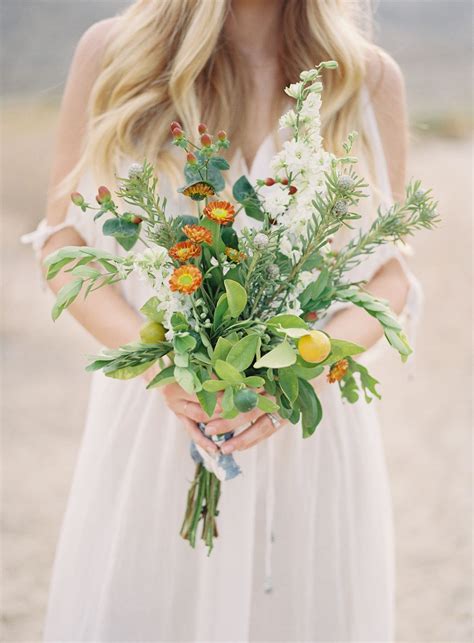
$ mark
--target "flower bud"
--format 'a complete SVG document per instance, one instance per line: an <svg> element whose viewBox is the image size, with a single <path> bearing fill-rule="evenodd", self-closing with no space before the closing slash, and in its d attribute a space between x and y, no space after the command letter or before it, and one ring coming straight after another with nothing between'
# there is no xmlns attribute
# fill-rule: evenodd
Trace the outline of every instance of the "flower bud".
<svg viewBox="0 0 474 643"><path fill-rule="evenodd" d="M111 201L111 194L108 188L104 186L100 186L98 189L98 193L96 196L96 200L99 204L103 204L107 202Z"/></svg>
<svg viewBox="0 0 474 643"><path fill-rule="evenodd" d="M305 321L310 322L314 322L318 320L318 316L317 311L308 311L310 312L306 313L304 317Z"/></svg>
<svg viewBox="0 0 474 643"><path fill-rule="evenodd" d="M289 186L289 193L290 195L294 195L297 191L297 187L293 185Z"/></svg>
<svg viewBox="0 0 474 643"><path fill-rule="evenodd" d="M226 141L227 139L227 133L223 130L219 130L217 133L217 137L219 141Z"/></svg>
<svg viewBox="0 0 474 643"><path fill-rule="evenodd" d="M207 125L203 123L200 123L198 126L198 131L200 135L201 135L207 132Z"/></svg>
<svg viewBox="0 0 474 643"><path fill-rule="evenodd" d="M203 133L200 138L201 144L205 147L210 147L212 143L212 140L208 133Z"/></svg>
<svg viewBox="0 0 474 643"><path fill-rule="evenodd" d="M347 190L351 190L354 186L354 180L348 175L341 175L338 179L338 187L342 190L346 191Z"/></svg>
<svg viewBox="0 0 474 643"><path fill-rule="evenodd" d="M327 69L337 69L338 67L338 63L335 61L325 61L320 64L320 67Z"/></svg>
<svg viewBox="0 0 474 643"><path fill-rule="evenodd" d="M268 244L269 243L269 239L267 235L263 233L257 233L254 238L253 241L254 247L259 250L261 250L265 248Z"/></svg>
<svg viewBox="0 0 474 643"><path fill-rule="evenodd" d="M143 166L139 163L132 163L129 168L128 173L128 177L131 179L136 177L142 174L143 170Z"/></svg>
<svg viewBox="0 0 474 643"><path fill-rule="evenodd" d="M279 276L280 272L279 267L275 264L270 264L267 268L267 272L268 276L272 279L276 279Z"/></svg>
<svg viewBox="0 0 474 643"><path fill-rule="evenodd" d="M274 185L275 184L275 180L271 177L269 177L265 179L264 184L269 187Z"/></svg>
<svg viewBox="0 0 474 643"><path fill-rule="evenodd" d="M85 202L84 197L78 192L73 192L71 195L71 200L75 205L80 206L84 204Z"/></svg>
<svg viewBox="0 0 474 643"><path fill-rule="evenodd" d="M172 133L174 129L181 129L181 124L177 121L172 121L170 125L170 130Z"/></svg>
<svg viewBox="0 0 474 643"><path fill-rule="evenodd" d="M341 216L347 214L348 210L348 204L345 200L341 199L338 199L334 204L334 210L335 214Z"/></svg>
<svg viewBox="0 0 474 643"><path fill-rule="evenodd" d="M190 152L188 152L187 155L187 162L192 165L196 164L197 163L197 159L194 153Z"/></svg>

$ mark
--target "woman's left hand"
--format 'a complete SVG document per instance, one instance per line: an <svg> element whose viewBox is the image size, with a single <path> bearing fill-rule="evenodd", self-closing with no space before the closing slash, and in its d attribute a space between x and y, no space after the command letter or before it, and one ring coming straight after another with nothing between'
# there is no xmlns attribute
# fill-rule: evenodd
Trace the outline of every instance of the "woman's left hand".
<svg viewBox="0 0 474 643"><path fill-rule="evenodd" d="M248 413L242 414L231 420L221 419L213 420L206 424L206 435L214 435L226 433L237 429L250 423L248 427L222 445L221 450L222 454L227 454L237 451L245 450L257 444L270 436L277 431L276 427L268 414L257 408ZM279 429L288 424L288 421L282 419L275 412L275 417L278 418L277 424Z"/></svg>

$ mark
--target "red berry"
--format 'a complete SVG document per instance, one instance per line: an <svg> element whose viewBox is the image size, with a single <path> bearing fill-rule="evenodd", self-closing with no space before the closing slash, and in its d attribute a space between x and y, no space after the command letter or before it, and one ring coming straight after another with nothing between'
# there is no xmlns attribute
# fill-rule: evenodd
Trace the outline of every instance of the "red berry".
<svg viewBox="0 0 474 643"><path fill-rule="evenodd" d="M183 131L180 127L176 127L172 130L172 134L175 139L178 139L183 137Z"/></svg>
<svg viewBox="0 0 474 643"><path fill-rule="evenodd" d="M170 123L170 129L172 133L175 128L181 129L181 124L178 122L177 121L174 121Z"/></svg>
<svg viewBox="0 0 474 643"><path fill-rule="evenodd" d="M71 200L74 204L79 206L83 204L84 204L85 201L83 195L78 192L73 192L71 195Z"/></svg>
<svg viewBox="0 0 474 643"><path fill-rule="evenodd" d="M317 320L318 319L318 315L316 311L311 311L307 313L306 312L305 319L306 321L313 322Z"/></svg>
<svg viewBox="0 0 474 643"><path fill-rule="evenodd" d="M267 177L264 182L266 186L273 186L275 184L275 180L271 177Z"/></svg>
<svg viewBox="0 0 474 643"><path fill-rule="evenodd" d="M210 147L212 143L212 140L208 133L204 133L200 138L201 144L205 147Z"/></svg>
<svg viewBox="0 0 474 643"><path fill-rule="evenodd" d="M195 164L197 161L197 159L193 152L188 152L187 155L187 162L190 164Z"/></svg>
<svg viewBox="0 0 474 643"><path fill-rule="evenodd" d="M223 141L227 140L227 135L225 131L223 130L219 130L217 134L217 138L221 141Z"/></svg>
<svg viewBox="0 0 474 643"><path fill-rule="evenodd" d="M288 185L289 181L288 182L288 178L283 178L280 180L281 184L286 185Z"/></svg>
<svg viewBox="0 0 474 643"><path fill-rule="evenodd" d="M289 187L289 194L292 195L296 193L297 191L297 190L296 186L293 186L293 185Z"/></svg>
<svg viewBox="0 0 474 643"><path fill-rule="evenodd" d="M207 132L207 128L206 124L202 123L201 122L198 126L198 131L200 135L201 135Z"/></svg>
<svg viewBox="0 0 474 643"><path fill-rule="evenodd" d="M143 220L142 218L137 215L133 215L131 218L131 223L137 224L137 225L141 223Z"/></svg>
<svg viewBox="0 0 474 643"><path fill-rule="evenodd" d="M111 200L111 194L108 188L104 186L100 186L98 189L98 193L96 197L96 199L99 204L102 204L106 202Z"/></svg>

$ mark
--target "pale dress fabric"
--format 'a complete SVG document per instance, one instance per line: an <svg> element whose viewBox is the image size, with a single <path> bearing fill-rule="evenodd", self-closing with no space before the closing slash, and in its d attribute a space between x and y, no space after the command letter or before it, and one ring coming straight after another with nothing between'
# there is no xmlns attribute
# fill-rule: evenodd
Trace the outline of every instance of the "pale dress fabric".
<svg viewBox="0 0 474 643"><path fill-rule="evenodd" d="M322 396L325 417L312 439L302 440L300 427L285 428L256 447L236 455L244 474L223 485L218 539L210 559L201 544L194 550L178 536L187 490L194 471L187 434L156 390L146 392L143 380L118 381L94 374L85 430L54 565L45 630L46 641L234 641L391 641L394 627L394 553L390 494L375 405L342 403L337 386L327 386ZM113 240L102 237L91 216L71 207L66 223L76 227L88 244L119 252ZM363 93L366 123L373 146L379 183L388 203L390 193L385 163L372 107ZM272 135L264 141L249 172L240 156L235 174L246 172L252 180L269 175L269 162L276 149ZM123 285L123 295L137 310L152 293L145 282L133 278ZM369 279L396 250L383 251L372 256L353 276ZM190 201L182 200L163 179L160 190L168 195L170 212L190 211ZM408 272L411 284L406 313L416 319L421 298L417 282ZM78 188L92 202L96 186L88 174ZM265 578L271 571L273 592L264 592ZM238 226L255 224L239 213ZM38 245L50 231L44 229L33 241Z"/></svg>

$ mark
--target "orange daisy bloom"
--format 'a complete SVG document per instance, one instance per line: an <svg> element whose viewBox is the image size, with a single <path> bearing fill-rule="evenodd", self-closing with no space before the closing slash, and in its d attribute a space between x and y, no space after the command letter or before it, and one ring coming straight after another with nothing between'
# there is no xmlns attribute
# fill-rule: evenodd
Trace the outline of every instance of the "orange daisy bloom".
<svg viewBox="0 0 474 643"><path fill-rule="evenodd" d="M188 196L194 200L202 200L210 196L214 196L215 192L211 185L203 182L199 182L187 187L183 191L184 196Z"/></svg>
<svg viewBox="0 0 474 643"><path fill-rule="evenodd" d="M211 231L207 229L203 226L193 224L193 225L188 224L183 227L183 232L192 242L197 243L204 243L211 244L213 239Z"/></svg>
<svg viewBox="0 0 474 643"><path fill-rule="evenodd" d="M224 251L229 260L235 263L238 263L246 259L246 255L242 252L230 247L226 247Z"/></svg>
<svg viewBox="0 0 474 643"><path fill-rule="evenodd" d="M235 210L232 204L226 201L212 201L205 207L203 211L206 217L222 225L230 223L234 220Z"/></svg>
<svg viewBox="0 0 474 643"><path fill-rule="evenodd" d="M176 244L169 249L169 255L174 259L182 263L184 263L191 258L199 256L201 253L201 247L192 241L184 241Z"/></svg>
<svg viewBox="0 0 474 643"><path fill-rule="evenodd" d="M348 359L341 359L332 365L328 374L327 377L329 383L334 383L341 380L347 372L349 367Z"/></svg>
<svg viewBox="0 0 474 643"><path fill-rule="evenodd" d="M175 269L170 278L169 285L171 290L180 292L186 294L191 294L199 288L202 282L202 274L198 268L192 265L187 264Z"/></svg>

